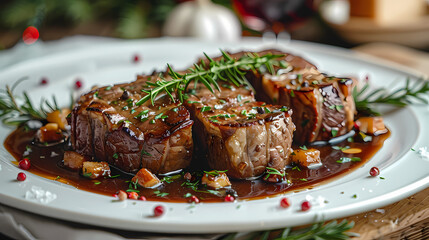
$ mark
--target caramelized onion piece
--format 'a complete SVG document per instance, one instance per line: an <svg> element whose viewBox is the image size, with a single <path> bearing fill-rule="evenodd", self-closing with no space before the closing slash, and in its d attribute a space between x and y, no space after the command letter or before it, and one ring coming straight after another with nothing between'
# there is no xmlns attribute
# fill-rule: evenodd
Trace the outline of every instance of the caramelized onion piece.
<svg viewBox="0 0 429 240"><path fill-rule="evenodd" d="M309 168L314 168L319 166L322 164L320 156L320 151L316 149L312 148L308 148L310 149L295 149L291 155L291 161L297 163L302 166Z"/></svg>
<svg viewBox="0 0 429 240"><path fill-rule="evenodd" d="M106 176L110 176L110 168L107 162L95 162L85 161L87 162L83 162L82 172L85 177L88 177L92 179L95 179Z"/></svg>
<svg viewBox="0 0 429 240"><path fill-rule="evenodd" d="M231 184L227 175L223 172L217 172L217 170L215 174L209 174L212 172L204 173L204 174L201 180L201 183L206 185L211 188L216 189L227 187L232 185Z"/></svg>
<svg viewBox="0 0 429 240"><path fill-rule="evenodd" d="M161 182L156 175L155 175L147 169L142 167L132 179L132 182L136 182L137 183L141 186L147 188L153 188L158 186Z"/></svg>

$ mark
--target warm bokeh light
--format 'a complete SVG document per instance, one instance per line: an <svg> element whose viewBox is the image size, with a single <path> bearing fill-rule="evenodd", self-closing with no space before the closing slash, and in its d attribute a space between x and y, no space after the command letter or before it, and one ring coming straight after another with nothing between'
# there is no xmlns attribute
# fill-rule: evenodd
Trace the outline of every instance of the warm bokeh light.
<svg viewBox="0 0 429 240"><path fill-rule="evenodd" d="M39 37L39 33L38 29L33 26L29 26L24 30L23 35L22 37L25 44L31 44L35 43L38 39Z"/></svg>

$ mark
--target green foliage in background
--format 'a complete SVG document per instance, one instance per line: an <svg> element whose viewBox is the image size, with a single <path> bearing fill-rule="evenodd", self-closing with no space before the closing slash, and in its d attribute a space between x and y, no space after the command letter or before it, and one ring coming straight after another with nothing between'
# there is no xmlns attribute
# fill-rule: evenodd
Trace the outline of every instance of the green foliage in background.
<svg viewBox="0 0 429 240"><path fill-rule="evenodd" d="M113 23L115 27L117 36L127 38L136 38L145 37L149 26L161 26L168 14L180 1L172 0L123 0L119 1L115 0L15 0L7 3L2 3L0 13L0 28L7 29L17 30L21 31L30 25L34 26L41 30L45 27L56 26L69 27L93 21L105 21Z"/></svg>

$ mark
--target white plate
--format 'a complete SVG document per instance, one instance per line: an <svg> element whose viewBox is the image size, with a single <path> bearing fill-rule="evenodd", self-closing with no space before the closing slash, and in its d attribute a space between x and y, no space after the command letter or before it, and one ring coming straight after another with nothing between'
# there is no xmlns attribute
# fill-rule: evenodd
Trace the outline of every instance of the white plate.
<svg viewBox="0 0 429 240"><path fill-rule="evenodd" d="M319 220L325 220L342 217L385 206L415 193L429 186L429 159L421 157L409 149L429 146L428 130L429 116L429 106L415 105L385 115L385 120L392 134L380 151L365 165L344 177L311 190L287 194L293 205L287 209L279 209L280 196L267 199L229 203L206 203L198 204L194 207L185 203L168 203L132 201L112 202L112 198L83 191L29 173L25 182L14 181L20 169L10 163L13 159L2 146L0 150L0 199L1 203L42 215L83 223L114 228L155 232L186 233L205 233L261 230L306 224ZM256 39L246 39L239 43L231 44L210 43L186 39L173 39L165 38L102 44L96 48L80 49L18 63L0 72L1 87L27 75L30 80L18 87L17 93L25 89L29 91L32 99L37 100L43 96L56 95L62 105L68 104L68 97L76 77L80 77L88 88L94 84L106 85L111 83L132 81L137 73L145 72L149 73L153 68L164 69L167 62L171 63L178 68L188 67L203 51L209 54L218 54L218 48L237 50L246 49L259 49L274 46L265 44ZM331 74L362 76L369 74L374 84L392 87L396 81L402 87L407 76L417 82L417 75L367 59L347 50L302 42L293 42L288 44L280 44L275 47L306 57ZM44 203L23 197L34 185L57 195L56 199L48 203ZM310 211L306 212L299 211L301 203L307 196L328 201L320 204L315 201ZM160 219L151 217L154 206L159 204L164 205L168 211ZM368 171L373 166L379 167L384 180L377 177L369 177ZM2 143L11 129L2 125L0 129ZM48 86L38 86L40 79L45 76L52 80ZM131 59L136 52L144 59L138 64L132 63Z"/></svg>

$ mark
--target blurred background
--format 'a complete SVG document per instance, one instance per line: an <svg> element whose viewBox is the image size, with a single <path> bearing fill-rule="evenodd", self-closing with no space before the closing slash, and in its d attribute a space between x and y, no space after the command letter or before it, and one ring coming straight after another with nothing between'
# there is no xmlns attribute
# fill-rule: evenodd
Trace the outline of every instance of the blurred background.
<svg viewBox="0 0 429 240"><path fill-rule="evenodd" d="M385 55L392 47L397 49L398 56L389 56L394 61L406 62L402 57L402 50L417 54L426 54L429 50L429 0L258 0L121 0L1 0L0 5L0 50L12 48L20 43L32 44L36 41L43 42L78 35L86 35L130 39L169 36L186 36L197 37L216 41L221 40L225 41L236 40L244 36L260 36L272 38L304 40L349 48L356 47L359 51L368 52L374 55ZM427 55L418 55L419 60L428 61Z"/></svg>

